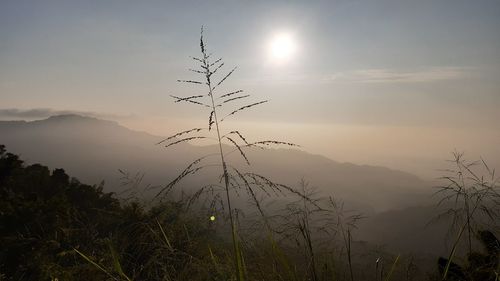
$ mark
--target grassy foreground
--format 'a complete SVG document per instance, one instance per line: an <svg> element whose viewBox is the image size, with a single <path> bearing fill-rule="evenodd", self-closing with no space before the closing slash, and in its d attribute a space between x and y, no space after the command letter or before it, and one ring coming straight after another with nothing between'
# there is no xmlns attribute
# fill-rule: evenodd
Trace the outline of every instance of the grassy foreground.
<svg viewBox="0 0 500 281"><path fill-rule="evenodd" d="M125 203L115 198L113 194L103 192L103 186L89 186L69 177L61 168L51 171L46 167L38 164L27 166L16 155L8 153L1 145L0 157L0 280L236 280L229 223L222 218L211 218L203 208L188 208L189 200L166 200L153 206L144 206L137 201ZM419 257L374 251L375 247L354 240L348 222L338 225L336 236L323 236L312 230L315 221L307 216L314 216L295 205L295 213L289 213L289 222L297 222L267 233L263 227L257 235L254 228L241 228L240 237L245 280L442 280L446 269L446 280L498 280L498 242L491 232L483 231L480 235L486 250L475 249L468 257L468 264L449 262L445 258L435 259L435 267L429 271L419 267ZM336 220L347 220L342 211L338 210Z"/></svg>

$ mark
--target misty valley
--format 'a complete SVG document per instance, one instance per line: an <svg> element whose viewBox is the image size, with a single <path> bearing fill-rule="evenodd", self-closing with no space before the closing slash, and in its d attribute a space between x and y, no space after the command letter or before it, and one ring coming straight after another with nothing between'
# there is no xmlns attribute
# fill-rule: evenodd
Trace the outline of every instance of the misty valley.
<svg viewBox="0 0 500 281"><path fill-rule="evenodd" d="M114 122L76 115L60 115L37 121L0 121L2 148L0 185L2 189L2 278L78 280L114 279L149 280L230 280L233 273L230 241L231 231L221 198L215 190L199 191L210 183L220 184L220 171L214 169L184 180L161 199L155 197L166 184L181 173L186 166L200 155L211 155L217 149L213 146L196 146L186 143L172 150L156 145L162 137L130 130ZM498 200L488 194L481 198L481 202L470 201L482 209L472 216L471 231L456 238L465 222L461 196L442 202L448 195L457 196L446 190L437 194L436 182L426 181L408 173L380 167L341 163L295 149L251 149L246 152L253 172L295 189L299 194L283 190L268 198L265 189L255 188L253 197L244 196L245 190L235 191L232 208L236 209L239 240L245 264L245 274L249 280L385 280L440 280L451 250L456 250L448 273L451 279L469 275L479 280L493 280L498 260ZM470 171L485 176L488 170L476 165ZM228 158L239 169L246 165L240 158ZM453 163L442 162L446 168L454 169ZM451 182L444 178L438 184L445 186ZM484 184L497 183L486 178ZM444 173L451 179L458 175ZM472 245L468 249L469 233ZM477 184L468 182L467 188ZM498 186L491 186L494 193Z"/></svg>

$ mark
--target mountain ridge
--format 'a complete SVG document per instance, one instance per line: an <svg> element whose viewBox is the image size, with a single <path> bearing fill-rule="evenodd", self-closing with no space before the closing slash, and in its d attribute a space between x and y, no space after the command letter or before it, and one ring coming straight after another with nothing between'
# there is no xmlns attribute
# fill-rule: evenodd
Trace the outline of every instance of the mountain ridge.
<svg viewBox="0 0 500 281"><path fill-rule="evenodd" d="M118 169L134 172L139 171L144 172L151 184L161 184L169 181L193 160L203 155L216 152L216 146L197 146L185 143L168 150L155 144L163 137L132 130L121 125L117 122L73 114L52 116L46 119L31 121L0 121L0 143L6 144L8 149L23 156L30 162L42 162L53 168L64 167L71 173L88 182L106 181L110 191L120 191L120 185ZM420 204L427 194L426 188L429 184L415 175L381 166L359 165L347 162L339 162L318 154L311 154L302 150L280 148L263 151L259 149L249 149L247 153L254 170L289 185L295 185L304 177L312 186L316 186L328 195L332 193L349 201L356 202L367 209L384 210L388 208L402 207ZM241 160L235 152L229 159L241 165ZM188 181L187 184L198 184L196 180Z"/></svg>

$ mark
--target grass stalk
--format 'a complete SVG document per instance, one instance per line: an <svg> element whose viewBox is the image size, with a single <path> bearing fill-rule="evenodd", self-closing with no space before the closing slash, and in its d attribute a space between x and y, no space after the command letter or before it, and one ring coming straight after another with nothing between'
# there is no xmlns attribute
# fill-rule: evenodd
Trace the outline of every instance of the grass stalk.
<svg viewBox="0 0 500 281"><path fill-rule="evenodd" d="M223 173L225 188L226 198L231 227L232 240L235 262L235 268L237 276L237 281L244 281L244 268L242 260L242 254L239 245L236 227L234 220L229 191L230 186L229 182L229 178L226 161L225 162L219 125L219 120L217 114L217 110L214 99L213 94L213 89L211 81L211 77L212 73L210 70L210 65L208 62L208 56L205 49L203 39L203 32L200 39L200 43L201 51L203 56L202 63L204 67L205 71L206 84L208 88L208 94L210 98L211 103L211 107L213 114L213 122L214 122L217 135L217 139L219 148L219 153L221 158L221 162Z"/></svg>
<svg viewBox="0 0 500 281"><path fill-rule="evenodd" d="M393 263L389 272L384 280L385 281L390 281L391 278L396 267L400 257L400 255L398 255Z"/></svg>
<svg viewBox="0 0 500 281"><path fill-rule="evenodd" d="M111 279L119 281L119 279L117 278L108 271L103 267L97 263L93 261L90 257L81 252L75 248L73 250L88 262L111 278Z"/></svg>

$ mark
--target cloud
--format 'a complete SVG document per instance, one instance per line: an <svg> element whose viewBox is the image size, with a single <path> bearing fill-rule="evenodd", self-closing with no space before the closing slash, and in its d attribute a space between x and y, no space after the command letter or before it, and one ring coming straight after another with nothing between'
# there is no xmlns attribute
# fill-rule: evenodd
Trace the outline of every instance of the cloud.
<svg viewBox="0 0 500 281"><path fill-rule="evenodd" d="M93 117L105 119L112 119L127 118L133 115L121 115L105 114L93 112L84 111L66 110L56 110L48 108L44 108L22 109L13 108L1 109L0 107L0 119L25 119L29 120L36 119L45 118L56 115L62 115L73 114Z"/></svg>
<svg viewBox="0 0 500 281"><path fill-rule="evenodd" d="M251 78L245 78L238 80L247 83L283 83L290 84L311 83L426 83L457 80L471 77L475 69L471 67L430 67L413 70L407 70L384 68L379 68L361 69L346 71L336 72L332 74L318 74L278 73L267 73L255 76Z"/></svg>
<svg viewBox="0 0 500 281"><path fill-rule="evenodd" d="M324 78L324 82L340 82L363 83L414 83L431 82L460 79L466 77L471 72L471 68L449 67L435 67L412 71L403 71L391 69L371 69L357 70L345 72L339 72Z"/></svg>

